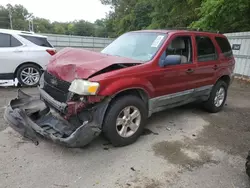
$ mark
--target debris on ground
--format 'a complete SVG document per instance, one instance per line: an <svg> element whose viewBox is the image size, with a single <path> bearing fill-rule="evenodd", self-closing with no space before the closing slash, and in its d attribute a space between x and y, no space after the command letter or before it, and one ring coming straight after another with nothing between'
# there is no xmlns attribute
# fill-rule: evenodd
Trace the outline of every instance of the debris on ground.
<svg viewBox="0 0 250 188"><path fill-rule="evenodd" d="M171 128L167 127L166 129L169 131L171 131Z"/></svg>
<svg viewBox="0 0 250 188"><path fill-rule="evenodd" d="M156 133L152 131L149 129L145 128L142 133L142 136L153 134L154 135L159 135L159 133Z"/></svg>
<svg viewBox="0 0 250 188"><path fill-rule="evenodd" d="M133 171L137 171L134 169L134 167L129 168Z"/></svg>

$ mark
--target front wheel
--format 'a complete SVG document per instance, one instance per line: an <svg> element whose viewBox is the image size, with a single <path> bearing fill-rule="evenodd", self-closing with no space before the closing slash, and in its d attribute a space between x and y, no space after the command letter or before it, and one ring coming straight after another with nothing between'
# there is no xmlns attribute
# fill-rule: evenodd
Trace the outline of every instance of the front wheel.
<svg viewBox="0 0 250 188"><path fill-rule="evenodd" d="M208 101L206 101L204 105L205 109L212 113L216 113L220 111L221 111L224 106L227 97L228 85L228 84L221 80L219 80L215 85L213 88L209 98Z"/></svg>
<svg viewBox="0 0 250 188"><path fill-rule="evenodd" d="M124 96L119 98L112 102L107 112L104 123L103 128L103 132L106 138L111 142L113 146L125 146L134 143L142 133L147 117L147 109L145 103L138 97L131 95L127 95L129 96Z"/></svg>

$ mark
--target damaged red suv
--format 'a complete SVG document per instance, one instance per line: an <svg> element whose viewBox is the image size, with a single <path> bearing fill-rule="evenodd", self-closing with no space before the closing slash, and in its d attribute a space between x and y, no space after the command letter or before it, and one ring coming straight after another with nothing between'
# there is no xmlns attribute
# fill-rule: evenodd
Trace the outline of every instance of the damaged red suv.
<svg viewBox="0 0 250 188"><path fill-rule="evenodd" d="M32 97L19 90L17 98L11 101L5 112L5 118L13 129L37 143L37 133L58 143L71 147L82 147L89 143L102 132L109 141L115 146L124 146L135 142L142 132L147 120L153 113L199 100L209 112L218 112L223 108L227 95L228 87L232 81L235 62L229 42L224 35L216 33L180 30L148 30L125 33L99 53L80 49L67 48L58 52L51 60L40 81L39 89L40 97Z"/></svg>

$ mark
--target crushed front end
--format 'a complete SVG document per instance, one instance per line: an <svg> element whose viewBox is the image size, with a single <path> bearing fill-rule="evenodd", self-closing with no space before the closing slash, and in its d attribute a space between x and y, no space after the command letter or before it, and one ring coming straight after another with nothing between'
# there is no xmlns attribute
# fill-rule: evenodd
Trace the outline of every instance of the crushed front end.
<svg viewBox="0 0 250 188"><path fill-rule="evenodd" d="M4 117L6 121L8 121L11 127L25 137L31 140L38 145L37 133L57 143L62 144L68 147L82 147L88 144L101 133L101 128L105 113L109 103L109 98L96 96L83 96L75 94L69 91L70 83L59 79L46 71L41 79L39 90L40 95L36 97L33 97L26 94L19 90L17 98L11 101L5 111Z"/></svg>

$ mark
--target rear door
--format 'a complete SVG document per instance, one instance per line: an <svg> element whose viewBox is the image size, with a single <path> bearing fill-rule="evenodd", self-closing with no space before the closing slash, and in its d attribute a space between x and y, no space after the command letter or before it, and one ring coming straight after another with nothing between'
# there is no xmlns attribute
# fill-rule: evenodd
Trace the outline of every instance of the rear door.
<svg viewBox="0 0 250 188"><path fill-rule="evenodd" d="M214 42L209 36L203 35L196 35L195 38L195 56L194 61L195 61L197 65L196 72L196 89L200 91L200 90L208 88L212 88L216 74L219 68L219 61L218 52L216 48L216 46Z"/></svg>
<svg viewBox="0 0 250 188"><path fill-rule="evenodd" d="M0 33L0 62L1 66L0 70L0 74L9 74L14 73L15 70L20 63L22 63L23 50L22 49L23 44L21 42L11 35L10 34Z"/></svg>

